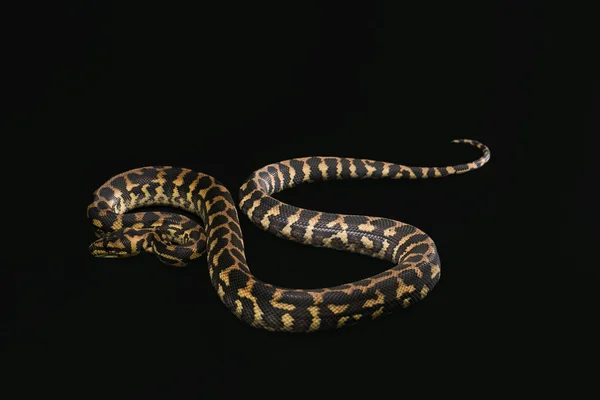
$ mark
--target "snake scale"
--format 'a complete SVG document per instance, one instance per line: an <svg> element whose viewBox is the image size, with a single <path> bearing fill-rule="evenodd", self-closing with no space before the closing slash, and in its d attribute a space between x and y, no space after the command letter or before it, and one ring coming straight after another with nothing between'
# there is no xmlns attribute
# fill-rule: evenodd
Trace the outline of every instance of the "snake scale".
<svg viewBox="0 0 600 400"><path fill-rule="evenodd" d="M211 281L221 300L239 319L254 327L271 331L309 332L349 326L384 315L398 307L408 307L425 297L440 279L440 261L435 244L429 236L415 226L382 217L334 214L299 208L279 201L270 195L302 183L338 179L363 179L368 178L411 179L434 178L465 173L483 166L490 158L490 150L480 142L459 138L452 143L467 143L481 150L484 155L472 162L448 167L413 167L372 160L318 156L286 160L268 165L252 173L240 189L240 208L255 225L282 238L309 245L353 252L392 262L394 267L368 278L334 287L314 289L297 289L278 287L257 279L250 271L244 251L244 243L235 203L229 191L213 177L187 169L169 166L143 167L116 175L95 191L93 201L87 208L88 217L96 228L97 240L90 245L90 253L97 257L128 257L144 251L154 254L164 263L175 266L182 266L206 253ZM200 217L202 224L184 215L173 212L139 211L133 210L145 206L168 206L185 210Z"/></svg>

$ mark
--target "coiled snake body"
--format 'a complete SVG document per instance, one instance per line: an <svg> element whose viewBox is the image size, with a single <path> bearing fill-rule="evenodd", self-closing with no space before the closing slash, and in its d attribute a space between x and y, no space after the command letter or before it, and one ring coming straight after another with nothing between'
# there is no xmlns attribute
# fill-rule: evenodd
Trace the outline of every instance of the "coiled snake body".
<svg viewBox="0 0 600 400"><path fill-rule="evenodd" d="M310 245L359 253L394 263L392 268L366 279L333 287L317 289L294 289L278 287L261 281L253 276L246 261L243 238L234 201L229 191L213 177L187 169L167 166L137 168L113 177L97 190L87 212L99 238L90 247L91 254L98 257L127 257L146 251L154 254L165 264L182 266L206 252L211 281L221 300L238 318L254 327L272 331L307 332L349 326L361 321L374 319L398 307L410 306L426 296L440 279L440 260L434 243L429 236L414 226L386 218L326 213L294 207L270 196L300 183L334 179L370 178L409 179L434 178L464 173L479 168L490 159L490 151L484 144L462 138L452 142L470 144L482 150L483 155L474 162L446 167L412 167L371 160L331 157L312 157L293 159L271 164L254 172L240 188L240 208L257 226L282 238ZM203 226L183 215L166 212L129 212L143 206L169 206L182 209L200 216Z"/></svg>

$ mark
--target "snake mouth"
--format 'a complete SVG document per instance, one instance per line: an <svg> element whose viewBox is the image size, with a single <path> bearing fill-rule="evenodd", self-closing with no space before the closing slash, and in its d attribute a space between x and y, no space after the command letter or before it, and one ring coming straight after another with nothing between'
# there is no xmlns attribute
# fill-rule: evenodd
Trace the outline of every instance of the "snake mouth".
<svg viewBox="0 0 600 400"><path fill-rule="evenodd" d="M129 257L130 255L129 253L123 252L113 252L95 251L91 251L91 254L96 257L105 258L120 258Z"/></svg>

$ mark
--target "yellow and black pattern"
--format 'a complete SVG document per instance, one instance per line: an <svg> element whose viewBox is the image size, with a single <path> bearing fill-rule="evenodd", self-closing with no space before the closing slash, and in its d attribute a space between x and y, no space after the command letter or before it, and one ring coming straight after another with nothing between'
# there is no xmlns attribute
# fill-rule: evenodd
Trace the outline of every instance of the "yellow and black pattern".
<svg viewBox="0 0 600 400"><path fill-rule="evenodd" d="M252 174L240 189L240 209L259 227L283 238L305 244L359 253L395 263L391 269L366 279L334 287L317 289L293 289L278 287L261 281L253 276L246 261L243 239L235 203L229 191L213 177L187 169L167 166L138 168L115 176L97 190L87 212L99 238L90 247L91 254L98 257L128 257L146 251L154 254L165 264L182 266L206 252L211 281L223 303L240 319L254 327L272 331L307 332L349 326L361 321L374 319L399 307L408 307L426 296L440 279L440 260L434 243L429 236L414 226L386 218L326 213L295 207L273 198L272 194L301 183L338 179L412 179L435 178L464 173L479 168L490 159L490 151L484 144L462 138L452 142L470 144L480 149L484 154L474 162L446 167L413 167L372 160L332 157L311 157L286 160L266 166ZM175 213L129 211L144 206L169 206L182 209L200 216L203 226L191 219Z"/></svg>

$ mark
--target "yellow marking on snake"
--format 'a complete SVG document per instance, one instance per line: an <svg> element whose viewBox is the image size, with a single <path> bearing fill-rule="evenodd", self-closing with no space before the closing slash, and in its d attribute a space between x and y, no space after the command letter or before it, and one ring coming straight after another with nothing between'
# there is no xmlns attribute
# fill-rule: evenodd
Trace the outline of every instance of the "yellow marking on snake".
<svg viewBox="0 0 600 400"><path fill-rule="evenodd" d="M342 305L338 305L330 304L326 307L335 314L339 314L342 313L348 309L349 305L348 304Z"/></svg>
<svg viewBox="0 0 600 400"><path fill-rule="evenodd" d="M329 178L328 177L327 172L327 168L328 168L324 160L322 159L318 165L318 169L320 170L322 178L325 179Z"/></svg>
<svg viewBox="0 0 600 400"><path fill-rule="evenodd" d="M320 326L321 320L319 316L319 307L317 306L311 306L307 308L311 316L312 320L309 329L309 331L314 331L318 330Z"/></svg>
<svg viewBox="0 0 600 400"><path fill-rule="evenodd" d="M273 299L270 303L275 308L291 311L295 310L296 308L296 306L292 304L285 303L277 301L278 300Z"/></svg>
<svg viewBox="0 0 600 400"><path fill-rule="evenodd" d="M263 313L258 305L258 301L256 297L252 293L252 289L256 281L252 280L249 280L246 287L238 290L238 297L245 298L249 300L253 303L254 321L256 323L260 323L262 320Z"/></svg>
<svg viewBox="0 0 600 400"><path fill-rule="evenodd" d="M371 232L375 230L375 226L374 226L369 223L363 223L365 224L361 224L357 227L361 230L367 232Z"/></svg>
<svg viewBox="0 0 600 400"><path fill-rule="evenodd" d="M189 171L183 170L177 177L173 182L176 186L182 186L184 182L183 178L187 175Z"/></svg>
<svg viewBox="0 0 600 400"><path fill-rule="evenodd" d="M225 284L227 286L231 285L230 284L229 277L229 273L235 269L235 266L232 266L225 269L221 272L220 271L219 277Z"/></svg>
<svg viewBox="0 0 600 400"><path fill-rule="evenodd" d="M357 168L355 164L351 161L349 168L350 172L350 177L353 178L357 178L358 176L357 172Z"/></svg>
<svg viewBox="0 0 600 400"><path fill-rule="evenodd" d="M312 240L312 236L314 227L318 221L319 217L318 215L309 220L309 223L307 228L306 229L304 237L304 242L309 244Z"/></svg>
<svg viewBox="0 0 600 400"><path fill-rule="evenodd" d="M261 221L262 226L266 229L270 226L269 216L276 216L280 214L280 205L277 205L269 210L264 216Z"/></svg>
<svg viewBox="0 0 600 400"><path fill-rule="evenodd" d="M294 320L294 319L289 313L285 313L287 314L282 315L281 320L285 328L291 328L293 324Z"/></svg>
<svg viewBox="0 0 600 400"><path fill-rule="evenodd" d="M243 306L242 302L238 299L235 300L236 308L235 313L238 317L241 316L243 310Z"/></svg>
<svg viewBox="0 0 600 400"><path fill-rule="evenodd" d="M310 175L311 170L309 164L305 162L303 164L302 171L304 175L303 181L307 182L311 182Z"/></svg>
<svg viewBox="0 0 600 400"><path fill-rule="evenodd" d="M377 305L384 304L385 297L384 296L379 290L376 290L375 293L377 297L375 298L377 299L370 299L366 300L363 306L364 308L372 307Z"/></svg>
<svg viewBox="0 0 600 400"><path fill-rule="evenodd" d="M367 171L366 176L367 178L371 177L376 170L376 168L370 165L365 163L365 167Z"/></svg>
<svg viewBox="0 0 600 400"><path fill-rule="evenodd" d="M361 239L361 241L365 247L369 249L374 247L374 243L372 240L365 236L364 235Z"/></svg>
<svg viewBox="0 0 600 400"><path fill-rule="evenodd" d="M398 279L399 283L396 293L396 299L399 299L406 294L410 294L410 293L414 292L415 288L413 285L406 285L401 278Z"/></svg>
<svg viewBox="0 0 600 400"><path fill-rule="evenodd" d="M372 313L372 319L376 319L377 318L383 314L384 307L382 307Z"/></svg>

